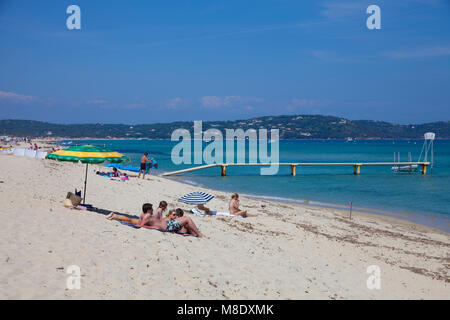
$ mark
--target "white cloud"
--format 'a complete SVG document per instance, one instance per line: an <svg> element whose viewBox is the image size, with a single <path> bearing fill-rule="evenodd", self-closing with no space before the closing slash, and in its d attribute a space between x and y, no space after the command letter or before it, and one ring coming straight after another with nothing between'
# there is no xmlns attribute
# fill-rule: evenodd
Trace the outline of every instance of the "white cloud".
<svg viewBox="0 0 450 320"><path fill-rule="evenodd" d="M181 97L176 97L168 100L164 106L166 108L176 110L181 108L182 107L187 106L187 105L189 101L187 99L179 98Z"/></svg>
<svg viewBox="0 0 450 320"><path fill-rule="evenodd" d="M200 98L200 102L204 107L209 108L215 108L219 107L223 105L223 99L219 97L215 96L205 96Z"/></svg>
<svg viewBox="0 0 450 320"><path fill-rule="evenodd" d="M367 1L351 1L353 2L345 1L335 1L333 2L326 2L321 4L322 10L321 14L327 18L341 18L361 14L365 14L365 10L368 6Z"/></svg>
<svg viewBox="0 0 450 320"><path fill-rule="evenodd" d="M91 104L95 104L99 105L108 103L108 101L107 100L103 100L100 99L96 100L89 100L88 103Z"/></svg>
<svg viewBox="0 0 450 320"><path fill-rule="evenodd" d="M450 56L450 46L436 46L432 47L415 49L403 50L385 51L380 54L391 59L400 59L423 58L433 57L446 56Z"/></svg>
<svg viewBox="0 0 450 320"><path fill-rule="evenodd" d="M127 103L129 104L125 104L124 103L123 108L130 110L139 109L147 107L147 105L143 103Z"/></svg>
<svg viewBox="0 0 450 320"><path fill-rule="evenodd" d="M198 99L203 107L208 108L230 107L235 106L240 106L244 104L251 103L255 103L262 102L264 99L250 97L234 96L227 96L223 97L213 96L205 96Z"/></svg>
<svg viewBox="0 0 450 320"><path fill-rule="evenodd" d="M7 100L16 103L28 103L32 102L35 98L32 96L28 95L24 95L11 92L1 91L0 92L0 100Z"/></svg>
<svg viewBox="0 0 450 320"><path fill-rule="evenodd" d="M320 111L319 107L332 103L332 101L330 100L319 100L315 99L299 98L293 98L289 104L284 108L288 111L300 111L316 112L320 112Z"/></svg>

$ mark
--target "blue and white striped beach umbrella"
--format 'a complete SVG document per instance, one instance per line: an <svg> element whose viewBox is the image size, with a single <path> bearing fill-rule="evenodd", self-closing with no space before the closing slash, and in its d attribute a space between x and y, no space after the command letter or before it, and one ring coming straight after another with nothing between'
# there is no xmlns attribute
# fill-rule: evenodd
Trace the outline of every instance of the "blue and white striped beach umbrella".
<svg viewBox="0 0 450 320"><path fill-rule="evenodd" d="M179 198L178 201L188 204L193 204L197 205L200 204L204 204L208 202L214 198L214 196L208 194L203 192L194 192L187 194Z"/></svg>

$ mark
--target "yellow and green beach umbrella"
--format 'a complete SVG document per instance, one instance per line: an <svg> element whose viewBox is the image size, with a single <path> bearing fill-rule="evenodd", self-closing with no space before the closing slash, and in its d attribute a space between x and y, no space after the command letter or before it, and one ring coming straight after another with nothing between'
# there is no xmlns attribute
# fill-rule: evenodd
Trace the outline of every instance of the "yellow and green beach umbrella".
<svg viewBox="0 0 450 320"><path fill-rule="evenodd" d="M113 163L121 163L125 162L129 160L129 158L120 153L96 146L90 145L85 145L83 146L76 146L61 150L56 151L50 154L48 154L46 158L49 159L61 161L78 162L89 164L89 163L94 164L102 163L106 161Z"/></svg>
<svg viewBox="0 0 450 320"><path fill-rule="evenodd" d="M105 148L100 147L91 145L85 145L83 146L76 146L56 151L47 155L46 159L61 161L76 162L86 163L86 169L85 184L83 200L83 204L85 203L86 187L87 181L88 163L97 164L105 162L116 163L121 163L129 161L129 158L117 152L109 150Z"/></svg>

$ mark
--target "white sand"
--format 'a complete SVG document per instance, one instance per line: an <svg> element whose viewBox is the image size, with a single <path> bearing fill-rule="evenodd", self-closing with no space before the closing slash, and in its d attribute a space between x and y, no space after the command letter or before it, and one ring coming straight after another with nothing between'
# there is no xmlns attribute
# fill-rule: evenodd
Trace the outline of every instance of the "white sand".
<svg viewBox="0 0 450 320"><path fill-rule="evenodd" d="M67 192L83 186L85 165L0 155L0 210L2 225L0 233L0 299L7 299L67 299L72 298L103 299L320 299L449 299L450 238L448 234L429 228L390 218L355 213L352 221L348 220L345 213L334 210L241 198L242 207L261 215L255 218L198 217L188 214L208 238L200 239L144 229L135 229L107 219L102 215L91 212L66 209L62 204ZM191 209L186 205L174 201L183 194L200 189L216 196L207 206L220 211L227 211L229 194L186 185L166 179L152 176L151 181L132 179L127 182L117 182L95 175L92 170L100 166L90 166L86 201L99 208L139 215L143 202L151 202L156 206L163 199L171 205ZM81 289L70 290L66 288L67 269L71 264L81 267ZM368 265L379 265L381 272L381 289L368 290L366 283L369 276L366 272Z"/></svg>

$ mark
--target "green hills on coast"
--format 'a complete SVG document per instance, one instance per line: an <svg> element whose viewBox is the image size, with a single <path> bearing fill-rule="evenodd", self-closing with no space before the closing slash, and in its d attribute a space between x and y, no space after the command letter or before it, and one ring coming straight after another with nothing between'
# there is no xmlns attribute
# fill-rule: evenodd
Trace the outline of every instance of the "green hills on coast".
<svg viewBox="0 0 450 320"><path fill-rule="evenodd" d="M422 139L425 132L435 132L438 138L450 138L450 121L444 121L420 124L401 125L382 121L360 120L350 120L339 117L318 115L283 115L281 116L266 116L243 120L223 121L203 121L203 131L211 128L218 129L225 135L225 129L279 129L280 139L345 139L349 137L360 139ZM193 122L189 121L166 123L142 124L133 125L125 124L58 124L29 120L0 120L0 135L25 136L31 137L100 138L120 138L137 139L141 138L152 139L170 139L172 132L176 129L184 128L193 132Z"/></svg>

